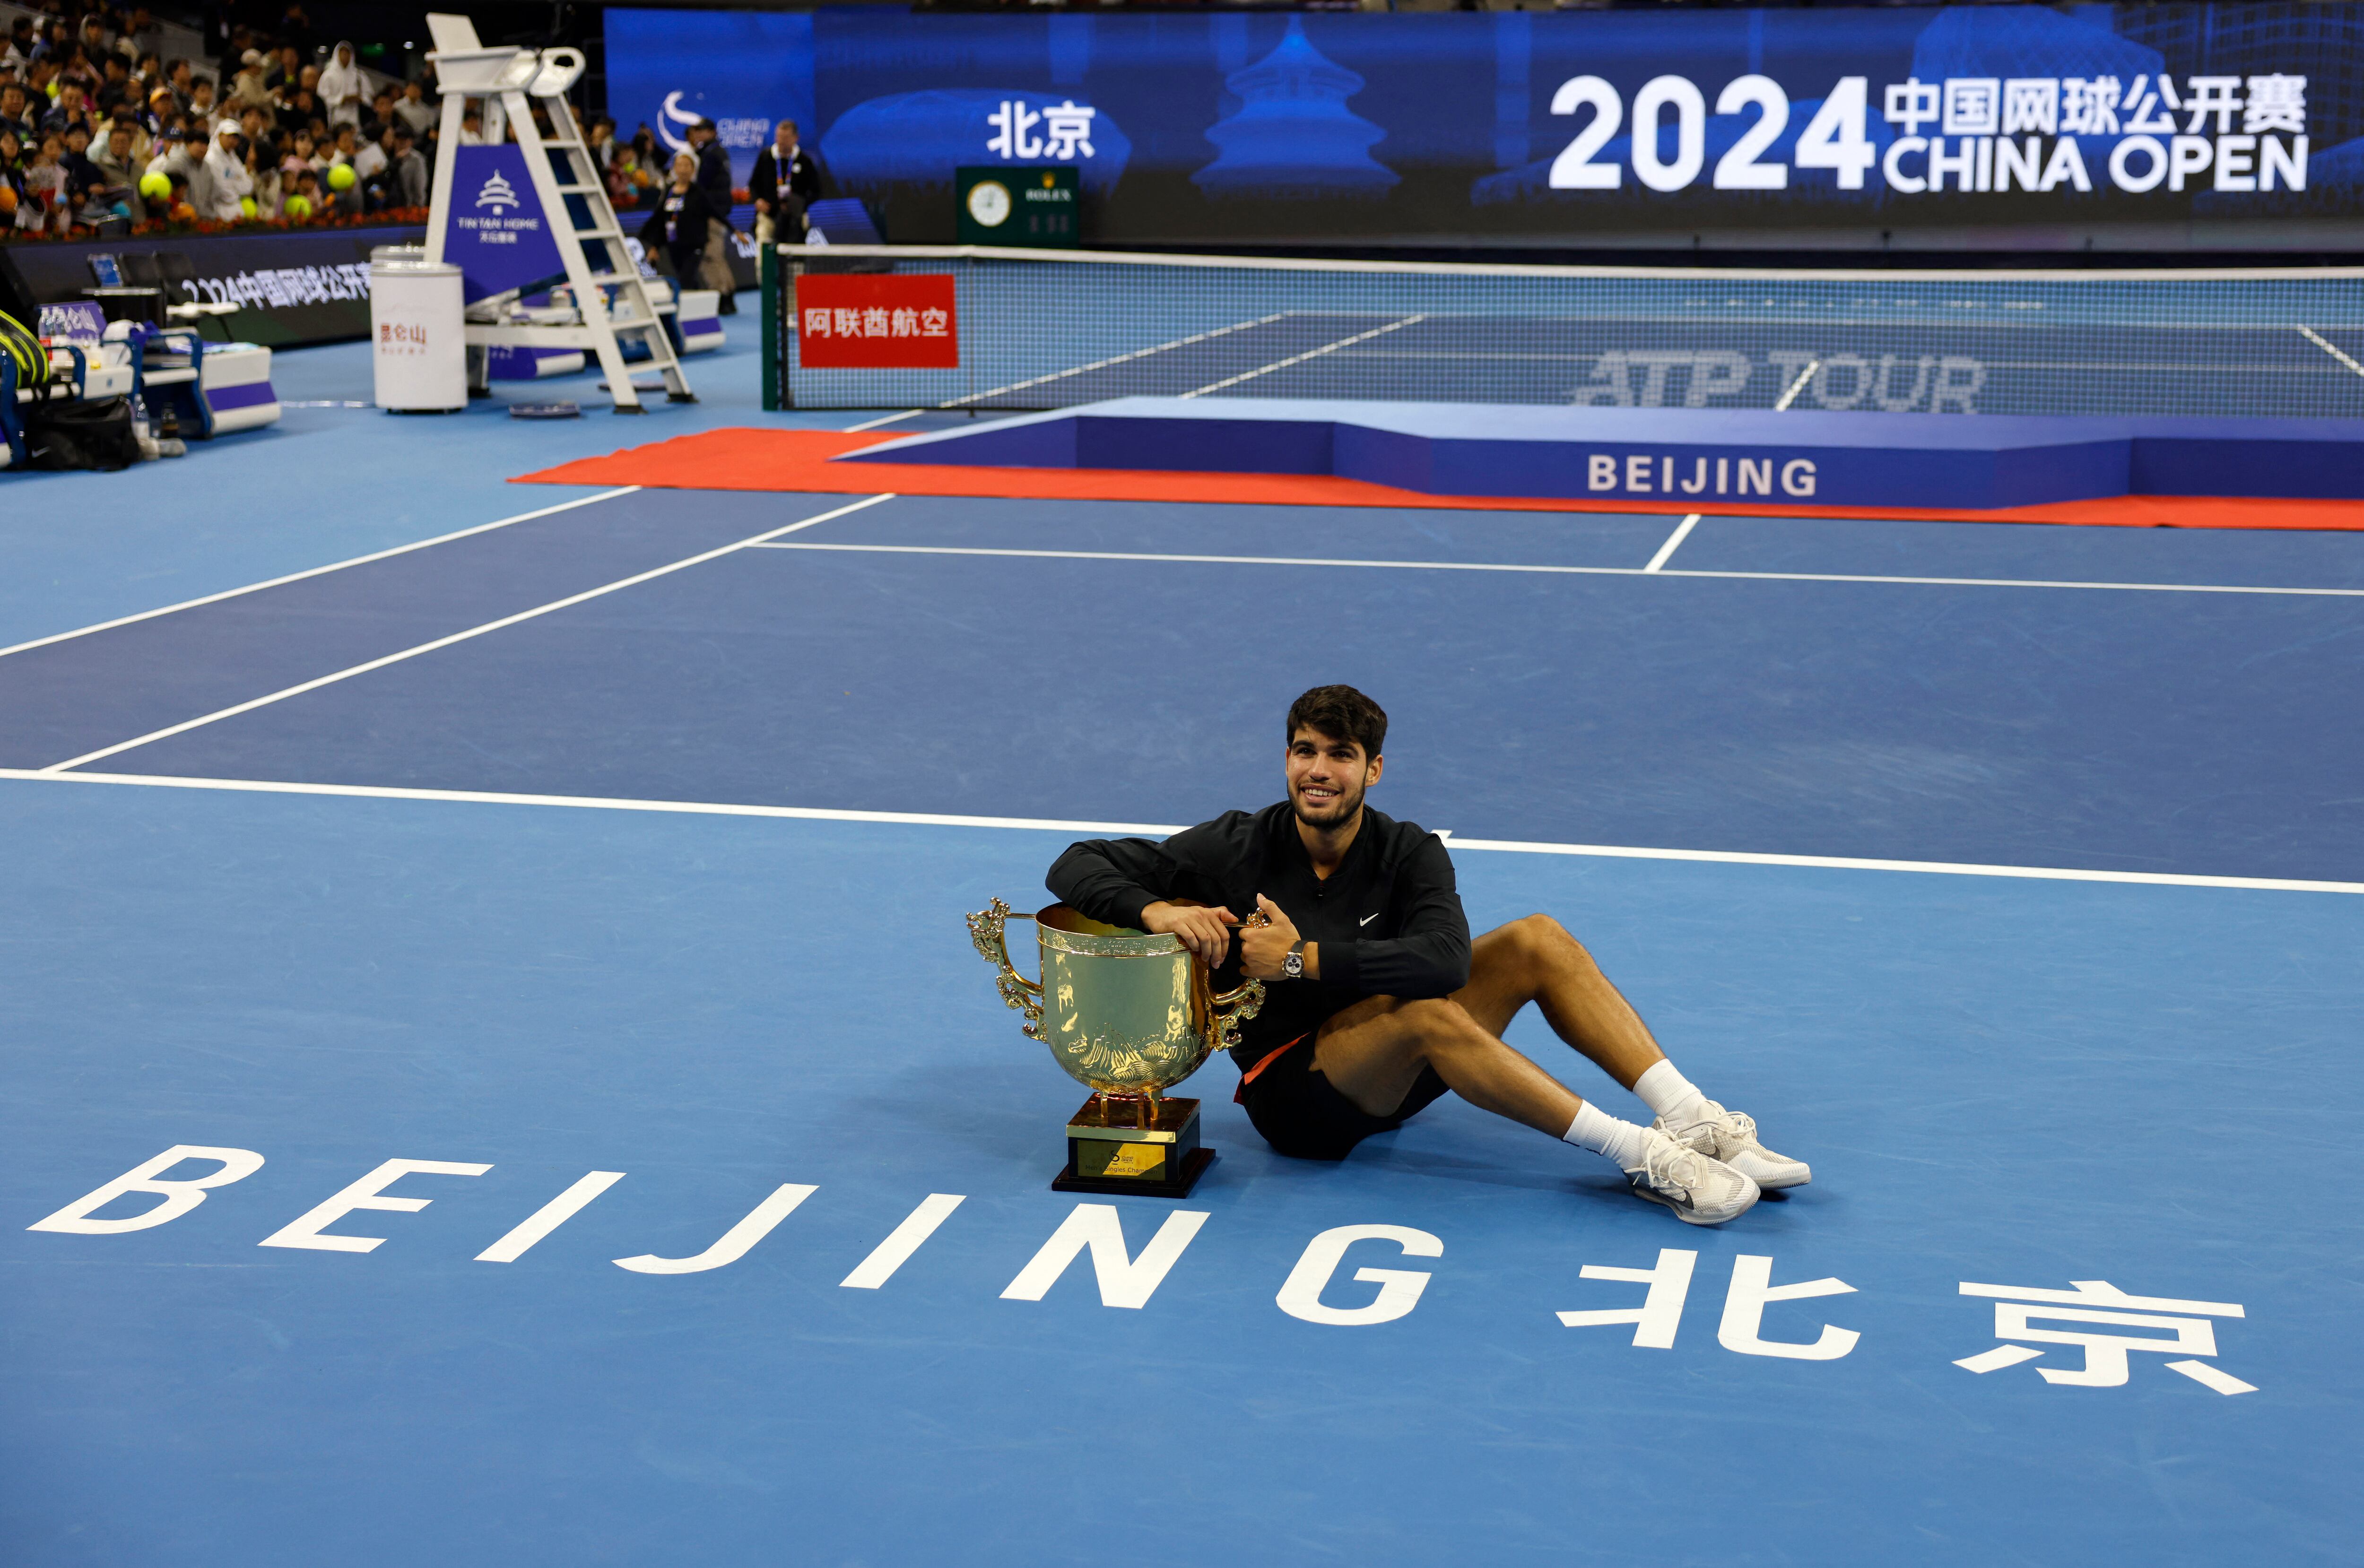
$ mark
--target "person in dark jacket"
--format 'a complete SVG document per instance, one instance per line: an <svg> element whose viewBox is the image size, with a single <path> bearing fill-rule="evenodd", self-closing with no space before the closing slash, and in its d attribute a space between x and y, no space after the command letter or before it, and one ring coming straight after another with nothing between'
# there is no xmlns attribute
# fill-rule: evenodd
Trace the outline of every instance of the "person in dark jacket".
<svg viewBox="0 0 2364 1568"><path fill-rule="evenodd" d="M1366 807L1364 792L1380 779L1386 714L1355 688L1333 684L1304 693L1287 717L1286 800L1254 814L1234 811L1165 840L1090 840L1070 846L1048 873L1049 891L1091 920L1175 937L1212 971L1210 984L1228 991L1251 977L1266 983L1261 1012L1239 1027L1240 1101L1258 1132L1284 1156L1342 1160L1366 1137L1391 1129L1450 1090L1480 1107L1615 1160L1634 1195L1668 1207L1689 1224L1717 1224L1744 1213L1766 1189L1804 1184L1810 1168L1763 1148L1751 1119L1707 1099L1669 1063L1642 1020L1572 936L1546 916L1529 916L1471 940L1443 839ZM1562 1039L1645 1100L1656 1118L1645 1127L1604 1114L1500 1038L1530 1001Z"/></svg>
<svg viewBox="0 0 2364 1568"><path fill-rule="evenodd" d="M758 155L750 181L750 193L757 213L756 236L759 244L797 243L804 234L804 209L824 194L826 177L815 155L801 147L797 122L784 119L775 127L775 140Z"/></svg>
<svg viewBox="0 0 2364 1568"><path fill-rule="evenodd" d="M646 250L662 252L678 288L688 288L697 282L701 257L708 243L712 211L705 191L697 182L697 158L686 150L675 156L671 183L656 202L639 235Z"/></svg>
<svg viewBox="0 0 2364 1568"><path fill-rule="evenodd" d="M729 265L730 217L733 205L733 178L728 150L719 142L718 127L712 119L701 119L691 128L690 139L697 152L697 183L705 197L710 218L700 273L686 275L680 280L683 287L697 284L719 291L720 314L736 314L736 283Z"/></svg>

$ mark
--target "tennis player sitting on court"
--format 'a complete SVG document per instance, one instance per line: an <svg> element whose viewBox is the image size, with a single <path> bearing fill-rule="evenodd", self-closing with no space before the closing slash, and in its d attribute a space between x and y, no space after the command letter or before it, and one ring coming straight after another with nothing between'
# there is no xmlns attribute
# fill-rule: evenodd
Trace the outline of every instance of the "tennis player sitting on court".
<svg viewBox="0 0 2364 1568"><path fill-rule="evenodd" d="M1340 1161L1366 1136L1391 1129L1445 1093L1615 1161L1637 1195L1669 1207L1689 1224L1717 1224L1746 1211L1765 1190L1807 1184L1810 1167L1766 1150L1751 1119L1709 1100L1668 1062L1634 1011L1567 931L1544 915L1529 916L1470 940L1449 857L1439 838L1366 807L1364 792L1381 779L1386 714L1354 687L1327 685L1300 696L1287 715L1286 800L1252 815L1235 810L1157 843L1136 839L1076 842L1052 866L1047 884L1056 896L1095 920L1176 936L1230 989L1243 973L1268 983L1261 1014L1240 1028L1241 1102L1262 1137L1286 1156ZM1657 1118L1647 1128L1617 1118L1585 1102L1499 1037L1531 1000L1562 1039L1647 1103ZM1235 930L1251 906L1271 922Z"/></svg>

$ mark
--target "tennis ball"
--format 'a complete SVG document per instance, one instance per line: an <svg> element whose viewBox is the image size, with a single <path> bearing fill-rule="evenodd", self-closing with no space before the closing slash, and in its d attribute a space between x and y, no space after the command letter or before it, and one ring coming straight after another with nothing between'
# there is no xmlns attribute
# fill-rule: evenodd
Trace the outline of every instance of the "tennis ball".
<svg viewBox="0 0 2364 1568"><path fill-rule="evenodd" d="M289 196L284 205L284 216L290 219L299 221L308 218L312 209L310 200L300 195Z"/></svg>
<svg viewBox="0 0 2364 1568"><path fill-rule="evenodd" d="M162 200L169 196L171 192L171 181L164 173L152 172L142 176L138 184L139 193L145 198L151 200Z"/></svg>
<svg viewBox="0 0 2364 1568"><path fill-rule="evenodd" d="M241 216L247 218L254 218L258 214L259 208L252 196L241 197L240 205Z"/></svg>
<svg viewBox="0 0 2364 1568"><path fill-rule="evenodd" d="M356 176L353 168L348 164L340 163L331 166L327 174L327 182L330 188L340 193L351 189L356 183Z"/></svg>

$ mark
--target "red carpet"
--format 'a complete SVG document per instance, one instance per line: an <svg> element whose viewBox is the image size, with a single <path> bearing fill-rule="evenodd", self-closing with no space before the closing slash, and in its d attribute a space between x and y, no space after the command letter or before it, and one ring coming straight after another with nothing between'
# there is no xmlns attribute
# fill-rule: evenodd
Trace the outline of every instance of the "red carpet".
<svg viewBox="0 0 2364 1568"><path fill-rule="evenodd" d="M1438 496L1334 476L829 462L838 454L898 439L897 431L853 432L725 428L576 462L522 476L512 482L796 493L868 494L1444 509L1782 516L2015 522L2140 527L2364 530L2364 501L2162 496L2130 496L1983 511L1566 499Z"/></svg>

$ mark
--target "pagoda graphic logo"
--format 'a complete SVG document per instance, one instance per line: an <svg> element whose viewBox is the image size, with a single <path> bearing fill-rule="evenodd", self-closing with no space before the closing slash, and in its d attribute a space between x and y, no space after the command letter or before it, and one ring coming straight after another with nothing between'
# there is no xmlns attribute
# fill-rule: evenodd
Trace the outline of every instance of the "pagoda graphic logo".
<svg viewBox="0 0 2364 1568"><path fill-rule="evenodd" d="M474 204L479 208L490 206L497 213L505 207L519 207L522 205L513 186L496 171L485 181Z"/></svg>

